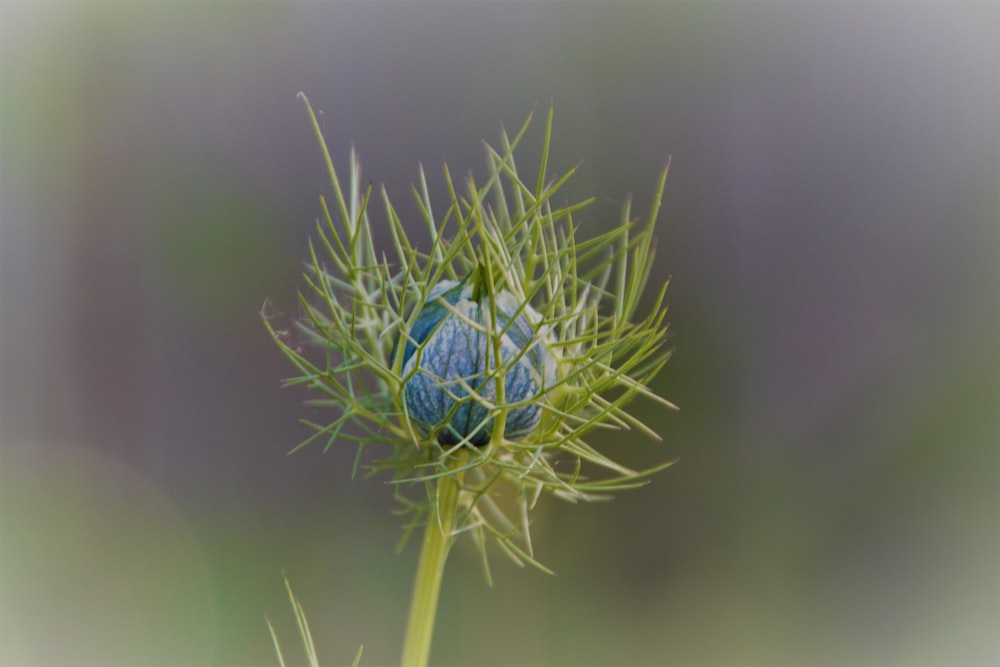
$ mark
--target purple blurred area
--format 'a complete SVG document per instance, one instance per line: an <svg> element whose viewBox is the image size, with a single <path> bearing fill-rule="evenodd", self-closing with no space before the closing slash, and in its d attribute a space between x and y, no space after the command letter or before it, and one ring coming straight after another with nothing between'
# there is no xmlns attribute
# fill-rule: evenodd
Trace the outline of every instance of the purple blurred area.
<svg viewBox="0 0 1000 667"><path fill-rule="evenodd" d="M683 408L676 415L638 406L664 443L622 433L594 442L637 466L680 460L646 487L593 507L541 502L533 529L536 555L560 576L518 570L493 553L495 587L484 585L474 550L463 543L451 555L432 658L439 665L983 665L1000 663L1000 521L1000 7L990 3L328 4L4 3L0 13L0 665L276 665L265 615L297 663L296 632L281 580L286 571L307 612L323 664L348 664L363 642L368 666L398 661L417 544L393 554L402 529L386 478L351 480L352 446L287 452L309 433L298 418L331 419L279 381L293 373L258 320L264 302L293 317L302 259L328 183L298 90L320 109L329 147L343 169L350 145L358 146L367 178L382 184L419 235L409 187L423 163L439 213L447 200L440 164L457 174L486 171L482 142L520 125L532 108L556 107L551 166L559 173L584 160L566 197L600 196L580 220L585 235L612 225L629 191L637 212L647 212L658 170L673 157L659 228L655 283L670 279L672 359L654 388ZM519 165L537 160L541 126L537 118Z"/></svg>

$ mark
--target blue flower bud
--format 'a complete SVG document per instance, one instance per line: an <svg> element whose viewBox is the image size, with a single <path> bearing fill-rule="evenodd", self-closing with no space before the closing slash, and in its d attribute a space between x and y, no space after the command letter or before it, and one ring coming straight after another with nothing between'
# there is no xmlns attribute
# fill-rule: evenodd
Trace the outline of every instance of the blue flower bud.
<svg viewBox="0 0 1000 667"><path fill-rule="evenodd" d="M505 405L527 401L555 383L556 361L546 342L551 339L544 333L536 337L541 317L529 306L523 307L510 292L500 291L492 299L495 310L495 335L500 334L501 360L496 359L491 335L486 334L494 327L489 296L482 289L477 296L472 281L441 281L431 292L413 324L403 354L403 375L407 377L419 365L404 387L404 399L411 418L427 433L436 432L439 444L454 445L466 439L474 445L483 446L489 442L494 426L488 407L467 391L469 387L484 400L493 403L496 399L496 379L488 377L500 366L507 369L504 379ZM535 430L541 420L541 406L535 402L506 411L505 436L510 439L523 438Z"/></svg>

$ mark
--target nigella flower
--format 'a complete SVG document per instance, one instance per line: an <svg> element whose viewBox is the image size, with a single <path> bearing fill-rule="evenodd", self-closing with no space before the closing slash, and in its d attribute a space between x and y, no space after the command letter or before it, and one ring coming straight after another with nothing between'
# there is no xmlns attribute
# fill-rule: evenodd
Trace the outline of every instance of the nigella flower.
<svg viewBox="0 0 1000 667"><path fill-rule="evenodd" d="M404 399L410 417L426 431L434 432L440 445L452 445L467 442L477 446L487 445L494 431L495 419L490 406L496 404L499 375L503 376L505 403L518 405L505 413L505 437L515 440L528 436L538 427L541 415L539 396L556 382L556 363L538 313L528 305L521 309L520 301L507 291L492 295L474 280L456 281L446 280L435 286L422 306L408 337L403 357ZM498 339L499 358L494 347L492 338Z"/></svg>
<svg viewBox="0 0 1000 667"><path fill-rule="evenodd" d="M373 187L361 188L360 164L352 151L348 184L341 184L311 108L309 112L331 179L334 207L321 198L323 216L312 244L295 328L279 332L264 318L269 330L298 373L286 384L306 386L315 396L311 404L333 409L328 424L307 423L315 432L308 440L356 443L358 464L371 473L390 471L415 527L434 514L443 528L440 487L448 480L462 481L453 498L459 508L454 533L468 532L482 548L492 538L513 560L533 563L528 514L542 493L572 501L589 500L646 483L648 476L670 463L639 471L628 469L588 441L597 429L659 436L626 409L636 396L673 408L647 386L666 362L665 284L637 311L653 265L653 229L668 172L663 169L646 225L633 220L627 199L619 223L594 238L578 239L576 217L586 213L593 199L555 207L553 199L577 168L551 179L547 167L553 115L549 113L536 180L525 182L514 163L514 151L529 127L530 118L513 138L502 132L498 150L487 146L488 174L482 186L471 177L458 188L446 166L444 173L450 204L441 216L435 214L422 168L413 191L421 219L402 221L383 187L377 195L384 209L384 222L376 228L369 215ZM495 501L495 490L513 486L517 517L509 517L510 505ZM430 242L417 245L409 240L417 224L429 232Z"/></svg>

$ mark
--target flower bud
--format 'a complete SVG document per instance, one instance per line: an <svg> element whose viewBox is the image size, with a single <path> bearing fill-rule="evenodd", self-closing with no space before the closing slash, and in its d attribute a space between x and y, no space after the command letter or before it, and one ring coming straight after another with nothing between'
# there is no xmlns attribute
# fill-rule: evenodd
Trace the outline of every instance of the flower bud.
<svg viewBox="0 0 1000 667"><path fill-rule="evenodd" d="M539 332L541 316L528 305L523 306L510 292L500 291L491 297L483 287L468 279L463 281L443 281L434 287L412 326L403 354L403 376L410 376L404 387L404 399L410 416L425 433L435 434L440 445L454 445L466 440L476 446L486 445L492 436L494 421L488 404L495 405L497 400L497 368L504 368L504 406L528 401L556 382L556 361L547 344L551 339L546 330ZM509 439L525 438L535 430L542 418L539 400L507 410L504 434ZM500 359L496 358L494 343L499 335Z"/></svg>

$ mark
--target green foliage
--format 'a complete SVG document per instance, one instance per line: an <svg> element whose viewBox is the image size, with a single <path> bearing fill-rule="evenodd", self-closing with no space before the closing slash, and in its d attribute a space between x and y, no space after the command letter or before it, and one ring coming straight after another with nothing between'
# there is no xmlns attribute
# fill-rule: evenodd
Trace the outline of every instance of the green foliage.
<svg viewBox="0 0 1000 667"><path fill-rule="evenodd" d="M284 580L286 590L294 613L299 634L309 667L320 667L315 647L304 610L293 592L289 581L286 576ZM280 667L286 667L286 660L275 631L272 625L268 619L267 624L278 658ZM363 646L360 646L355 656L352 667L358 667L362 656Z"/></svg>
<svg viewBox="0 0 1000 667"><path fill-rule="evenodd" d="M531 116L512 138L502 131L498 148L487 146L488 175L481 185L471 176L457 184L444 166L450 204L443 215L435 216L422 167L412 193L432 241L425 251L411 243L404 223L382 187L378 192L393 247L377 248L371 220L372 186L362 187L359 158L352 152L347 183L341 182L308 99L300 95L308 110L333 187L333 206L320 197L322 213L310 249L295 329L311 344L303 350L272 325L273 314L262 313L265 326L298 373L284 384L308 388L314 403L337 411L329 424L306 423L316 432L303 443L349 441L358 447L357 465L370 474L388 471L393 475L402 513L408 517L406 535L434 518L438 481L445 477L461 481L452 536L468 532L479 547L488 580L487 544L492 541L513 561L549 570L534 559L528 515L544 492L571 502L603 499L613 492L637 487L670 462L640 471L631 470L588 444L586 437L598 429L633 430L657 439L658 435L625 409L639 395L671 409L675 406L648 390L648 383L662 368L670 355L664 347L666 283L656 293L648 316L636 317L654 258L653 230L668 170L661 173L647 221L642 225L631 217L630 201L625 201L619 226L596 237L580 240L574 219L594 198L557 207L552 200L578 168L552 179L547 172L553 113L548 111L537 178L529 183L520 177L513 155L531 123ZM532 307L542 318L533 344L548 346L558 363L558 379L529 399L542 407L541 424L529 435L514 441L504 436L505 415L522 404L504 401L503 379L524 353L504 360L499 352L502 327L483 327L496 352L488 372L497 389L492 399L475 396L496 422L488 445L442 446L410 419L402 389L416 370L403 371L403 347L420 309L439 281L464 279L474 273L490 295L511 293L524 311Z"/></svg>

